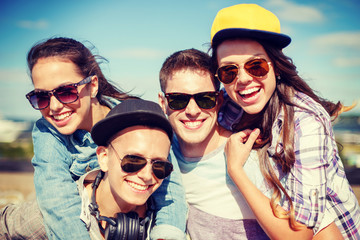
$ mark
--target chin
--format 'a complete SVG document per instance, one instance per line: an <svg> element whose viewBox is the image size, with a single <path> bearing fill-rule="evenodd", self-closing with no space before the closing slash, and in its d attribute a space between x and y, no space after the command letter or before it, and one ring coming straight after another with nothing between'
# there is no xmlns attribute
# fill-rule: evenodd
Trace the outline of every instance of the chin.
<svg viewBox="0 0 360 240"><path fill-rule="evenodd" d="M69 135L73 134L76 130L76 128L74 131L74 129L67 126L62 128L59 128L55 126L56 129L63 135Z"/></svg>
<svg viewBox="0 0 360 240"><path fill-rule="evenodd" d="M148 199L148 197L145 199L137 199L133 201L129 201L128 204L130 205L137 206L141 206L145 204Z"/></svg>
<svg viewBox="0 0 360 240"><path fill-rule="evenodd" d="M246 106L242 107L244 111L248 114L252 115L260 113L264 108L266 106L260 105L262 106L256 105L254 106Z"/></svg>

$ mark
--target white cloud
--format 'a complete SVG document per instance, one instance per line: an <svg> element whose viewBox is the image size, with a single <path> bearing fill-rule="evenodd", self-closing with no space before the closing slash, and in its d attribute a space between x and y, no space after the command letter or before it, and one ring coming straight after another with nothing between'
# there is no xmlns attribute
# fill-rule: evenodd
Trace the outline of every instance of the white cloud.
<svg viewBox="0 0 360 240"><path fill-rule="evenodd" d="M17 24L20 28L31 29L47 29L49 25L49 23L45 20L32 21L30 20L21 20L23 21L18 21Z"/></svg>
<svg viewBox="0 0 360 240"><path fill-rule="evenodd" d="M26 71L27 70L21 69L0 69L0 82L6 82L8 83L12 82L23 83L27 83L31 84L31 80Z"/></svg>
<svg viewBox="0 0 360 240"><path fill-rule="evenodd" d="M337 58L333 60L334 65L338 67L360 67L360 57L356 57L354 58Z"/></svg>
<svg viewBox="0 0 360 240"><path fill-rule="evenodd" d="M280 21L288 21L304 23L320 22L324 21L325 17L322 12L315 8L315 7L304 5L299 4L285 0L269 0L267 3L268 5L273 7L277 9L276 11L276 15L282 20Z"/></svg>
<svg viewBox="0 0 360 240"><path fill-rule="evenodd" d="M317 37L312 40L312 43L316 46L314 47L331 48L348 48L356 50L360 50L360 31L355 31L357 32L339 32L322 35Z"/></svg>
<svg viewBox="0 0 360 240"><path fill-rule="evenodd" d="M131 48L115 50L110 53L107 54L108 58L113 57L111 58L120 59L156 59L163 58L163 56L167 54L159 50L147 48L143 48L139 47L140 48Z"/></svg>

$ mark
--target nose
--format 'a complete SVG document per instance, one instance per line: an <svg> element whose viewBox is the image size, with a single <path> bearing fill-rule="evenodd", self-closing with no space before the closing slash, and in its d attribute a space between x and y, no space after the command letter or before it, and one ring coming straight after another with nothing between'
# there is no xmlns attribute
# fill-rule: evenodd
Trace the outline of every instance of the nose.
<svg viewBox="0 0 360 240"><path fill-rule="evenodd" d="M236 83L244 85L246 85L250 83L252 81L253 77L248 74L245 70L244 67L240 67L239 70L236 81Z"/></svg>
<svg viewBox="0 0 360 240"><path fill-rule="evenodd" d="M54 111L58 111L59 109L63 108L64 104L62 103L57 99L56 98L53 94L50 98L50 101L49 106L50 110Z"/></svg>
<svg viewBox="0 0 360 240"><path fill-rule="evenodd" d="M153 175L152 168L152 164L148 163L147 164L147 165L137 173L138 177L142 179L145 183L150 182L152 181Z"/></svg>
<svg viewBox="0 0 360 240"><path fill-rule="evenodd" d="M185 110L185 113L192 116L196 116L196 115L200 114L201 110L197 104L194 98L191 98Z"/></svg>

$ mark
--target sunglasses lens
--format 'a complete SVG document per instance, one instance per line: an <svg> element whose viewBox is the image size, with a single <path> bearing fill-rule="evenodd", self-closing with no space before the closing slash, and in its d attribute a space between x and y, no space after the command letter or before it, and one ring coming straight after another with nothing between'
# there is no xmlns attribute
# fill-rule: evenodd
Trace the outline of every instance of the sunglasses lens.
<svg viewBox="0 0 360 240"><path fill-rule="evenodd" d="M147 164L147 160L146 159L139 156L131 155L127 155L122 159L121 164L122 170L128 173L133 173L138 171L142 169Z"/></svg>
<svg viewBox="0 0 360 240"><path fill-rule="evenodd" d="M155 176L159 179L163 179L170 175L173 169L173 167L171 163L166 161L154 161L152 165L152 169Z"/></svg>
<svg viewBox="0 0 360 240"><path fill-rule="evenodd" d="M139 171L146 166L147 162L148 161L144 158L139 156L133 155L127 155L122 159L121 164L122 169L124 172L131 173L137 172ZM170 175L173 169L173 167L171 163L166 161L156 161L152 163L152 170L155 176L159 179L163 179Z"/></svg>
<svg viewBox="0 0 360 240"><path fill-rule="evenodd" d="M195 95L194 97L196 102L200 108L206 109L210 109L214 107L215 107L216 103L217 94L214 92L207 92L205 93L200 93Z"/></svg>
<svg viewBox="0 0 360 240"><path fill-rule="evenodd" d="M39 91L38 92L32 91L31 93L27 94L27 97L34 109L41 110L49 106L50 102L50 100L51 92L53 92L54 95L61 103L66 104L74 102L78 99L78 94L76 86L74 86L68 85L70 86L66 86L60 87L52 91Z"/></svg>
<svg viewBox="0 0 360 240"><path fill-rule="evenodd" d="M264 77L269 71L269 66L266 60L264 59L254 59L245 63L244 68L247 73L254 77ZM238 74L238 66L234 65L227 65L221 67L217 70L217 74L218 78L222 83L227 84L233 82L236 78Z"/></svg>
<svg viewBox="0 0 360 240"><path fill-rule="evenodd" d="M248 62L244 65L245 70L251 75L255 77L264 77L269 71L269 66L266 60L264 59L255 59Z"/></svg>
<svg viewBox="0 0 360 240"><path fill-rule="evenodd" d="M190 98L188 95L175 93L173 94L169 94L167 100L168 98L168 104L171 109L176 110L180 110L185 108L189 102Z"/></svg>
<svg viewBox="0 0 360 240"><path fill-rule="evenodd" d="M77 88L74 86L63 86L65 87L60 87L57 89L56 90L54 94L58 100L65 104L74 102L78 99L78 95Z"/></svg>
<svg viewBox="0 0 360 240"><path fill-rule="evenodd" d="M32 106L36 109L40 110L46 108L49 104L49 102L50 98L46 92L37 92L29 96L29 100Z"/></svg>
<svg viewBox="0 0 360 240"><path fill-rule="evenodd" d="M231 83L237 76L238 74L238 67L235 65L226 65L228 66L223 66L218 69L217 72L218 78L222 83L227 84Z"/></svg>

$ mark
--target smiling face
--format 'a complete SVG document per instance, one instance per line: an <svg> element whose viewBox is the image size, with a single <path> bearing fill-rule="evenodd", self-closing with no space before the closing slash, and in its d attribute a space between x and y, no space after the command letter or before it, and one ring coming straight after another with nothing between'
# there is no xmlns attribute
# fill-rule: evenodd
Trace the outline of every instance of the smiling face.
<svg viewBox="0 0 360 240"><path fill-rule="evenodd" d="M72 134L78 129L82 129L90 131L92 126L91 101L91 95L97 91L97 82L83 85L77 87L79 98L77 101L69 104L63 104L52 95L50 99L50 104L47 108L40 110L43 117L57 129L61 134L68 135ZM77 70L77 66L73 63L59 58L51 57L49 58L40 58L34 66L32 70L32 77L35 90L36 89L49 91L64 85L80 82L84 77L79 74Z"/></svg>
<svg viewBox="0 0 360 240"><path fill-rule="evenodd" d="M160 160L167 161L170 147L170 141L168 135L162 130L155 128L150 128L142 126L133 126L120 131L111 143L113 147L98 147L97 153L101 169L106 173L108 186L110 187L110 191L113 198L106 196L107 201L114 199L112 203L119 207L121 211L126 212L140 206L144 205L150 196L161 184L163 180L156 178L152 171L151 160ZM121 161L113 150L115 149L119 157L122 158L126 155L135 155L143 157L148 160L148 164L142 169L134 173L127 173L122 170L121 165Z"/></svg>
<svg viewBox="0 0 360 240"><path fill-rule="evenodd" d="M212 141L216 141L213 137L216 130L217 114L218 109L221 104L221 99L219 98L216 106L211 109L203 109L198 106L193 98L191 98L186 108L181 110L173 110L168 107L167 101L160 92L159 97L159 101L161 106L168 116L170 122L176 134L180 144L182 147L182 151L186 156L189 152L184 148L199 148L197 149L205 148ZM195 94L201 92L215 91L215 88L209 73L202 71L194 71L190 69L175 71L172 75L170 79L168 79L166 84L165 93L178 93Z"/></svg>
<svg viewBox="0 0 360 240"><path fill-rule="evenodd" d="M263 77L258 78L250 75L244 70L244 64L251 59L259 57L269 61L271 61L261 44L255 41L246 39L239 39L235 40L227 40L220 44L217 50L217 58L219 67L230 64L235 64L240 66L239 74L234 81L228 84L224 84L226 91L232 100L242 107L247 114L256 114L262 111L274 92L276 85L276 80L274 70L272 64L270 64L268 74Z"/></svg>

